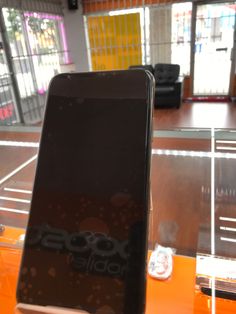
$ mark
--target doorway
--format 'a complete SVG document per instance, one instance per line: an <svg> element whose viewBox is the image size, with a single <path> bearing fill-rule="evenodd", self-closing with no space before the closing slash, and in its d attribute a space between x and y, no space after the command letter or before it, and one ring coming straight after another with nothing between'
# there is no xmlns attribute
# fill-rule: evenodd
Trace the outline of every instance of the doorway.
<svg viewBox="0 0 236 314"><path fill-rule="evenodd" d="M229 95L229 90L231 73L232 57L231 59L234 43L235 21L236 1L233 2L197 4L196 7L195 42L194 51L194 69L193 92L194 95L206 95L211 96L216 95Z"/></svg>

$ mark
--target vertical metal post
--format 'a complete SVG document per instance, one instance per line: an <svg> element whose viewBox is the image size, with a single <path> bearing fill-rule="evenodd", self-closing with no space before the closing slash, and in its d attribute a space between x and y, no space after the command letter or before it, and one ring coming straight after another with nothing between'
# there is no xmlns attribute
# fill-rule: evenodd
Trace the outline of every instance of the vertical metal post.
<svg viewBox="0 0 236 314"><path fill-rule="evenodd" d="M236 55L235 56L236 52L236 14L235 12L234 27L233 42L233 46L231 52L231 66L230 75L229 92L229 96L234 97L236 96L235 91L235 79L236 63L236 59L235 61Z"/></svg>
<svg viewBox="0 0 236 314"><path fill-rule="evenodd" d="M30 41L28 36L28 32L26 24L26 19L23 13L24 12L20 12L22 23L22 29L25 42L28 58L28 60L32 77L34 88L36 92L37 90L37 85L36 74L35 72L33 60L32 61L33 54L31 50Z"/></svg>
<svg viewBox="0 0 236 314"><path fill-rule="evenodd" d="M147 63L147 50L146 52L147 48L146 29L146 23L145 8L145 0L143 0L142 6L143 12L143 26L144 30L143 28L144 38L144 56L145 66Z"/></svg>
<svg viewBox="0 0 236 314"><path fill-rule="evenodd" d="M24 14L21 10L20 15L21 13L22 28L24 39L25 39L26 49L28 56L28 60L32 77L33 85L35 91L36 97L37 109L39 117L41 118L40 105L39 98L37 94L37 90L38 86L36 76L35 69L33 61L33 55L30 44L29 35L29 34L26 23L26 19ZM35 111L34 113L36 113Z"/></svg>
<svg viewBox="0 0 236 314"><path fill-rule="evenodd" d="M215 225L215 131L213 127L211 130L211 258L214 260L216 252L215 245L216 238L215 233L216 230ZM216 291L215 282L215 275L211 276L211 289L212 293L211 302L211 314L216 314L216 302L215 298L216 296L215 289Z"/></svg>
<svg viewBox="0 0 236 314"><path fill-rule="evenodd" d="M195 48L196 30L196 21L197 9L197 5L194 1L192 4L192 9L191 28L191 36L190 59L190 94L193 95L194 89L194 74L195 56Z"/></svg>
<svg viewBox="0 0 236 314"><path fill-rule="evenodd" d="M12 83L12 87L14 92L15 99L20 122L24 124L24 117L21 105L21 99L16 76L12 60L12 57L10 45L8 39L7 32L6 28L2 11L2 8L0 8L0 29L1 29L3 45L5 52L6 59Z"/></svg>

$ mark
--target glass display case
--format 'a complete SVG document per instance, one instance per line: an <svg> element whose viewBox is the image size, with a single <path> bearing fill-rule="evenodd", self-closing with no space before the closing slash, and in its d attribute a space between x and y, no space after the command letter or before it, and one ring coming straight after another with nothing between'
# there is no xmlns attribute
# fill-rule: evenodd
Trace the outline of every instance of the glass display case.
<svg viewBox="0 0 236 314"><path fill-rule="evenodd" d="M148 248L150 256L154 259L148 262L146 314L159 313L234 313L236 309L236 248L236 140L236 130L203 129L154 130L152 153L151 184L152 205L150 211ZM11 314L15 305L15 292L25 230L27 223L35 171L41 128L23 128L9 127L0 129L0 290L0 314ZM159 267L159 276L152 275L151 270L155 271L155 267Z"/></svg>
<svg viewBox="0 0 236 314"><path fill-rule="evenodd" d="M236 242L234 225L235 221L236 189L235 183L236 155L236 135L235 130L205 129L177 129L179 130L159 131L154 132L152 159L152 188L153 206L150 224L150 243L153 249L157 244L172 249L172 273L166 280L148 279L148 294L153 295L155 290L155 305L151 306L151 302L147 302L147 308L152 314L160 308L160 313L232 313L236 310L235 295L236 274L235 247Z"/></svg>

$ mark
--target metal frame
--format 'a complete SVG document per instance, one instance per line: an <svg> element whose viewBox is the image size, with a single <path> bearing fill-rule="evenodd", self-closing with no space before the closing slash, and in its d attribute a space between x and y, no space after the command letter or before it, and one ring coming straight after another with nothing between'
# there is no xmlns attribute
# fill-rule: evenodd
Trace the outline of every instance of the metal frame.
<svg viewBox="0 0 236 314"><path fill-rule="evenodd" d="M196 2L193 2L192 7L191 27L191 36L190 55L190 94L193 95L194 78L194 74L195 56L195 48L196 30L196 20L197 6Z"/></svg>
<svg viewBox="0 0 236 314"><path fill-rule="evenodd" d="M28 11L20 9L9 8L9 7L2 9L0 6L0 25L5 56L14 96L14 102L16 106L16 114L18 121L23 124L41 122L43 115L47 88L51 78L61 70L59 65L61 60L68 52L62 44L62 35L61 25L63 22L63 17L57 14L37 13L37 16L31 15L33 11ZM19 33L21 37L17 39L15 30L10 42L14 47L15 54L10 44L9 35L6 22L8 9L13 9L19 20ZM47 27L47 33L41 34L37 27L43 27L36 22L45 19ZM31 16L37 20L31 22L34 24L27 24ZM56 18L50 18L53 14ZM13 121L7 123L13 123Z"/></svg>
<svg viewBox="0 0 236 314"><path fill-rule="evenodd" d="M233 47L231 53L231 66L230 77L229 92L229 96L233 96L235 97L236 95L234 95L234 83L236 72L235 74L236 66L236 11L235 13L235 17L234 32ZM234 1L235 2L236 4L236 1Z"/></svg>
<svg viewBox="0 0 236 314"><path fill-rule="evenodd" d="M5 52L7 62L11 78L13 91L15 96L17 109L20 123L24 123L24 117L23 112L21 106L21 99L17 81L13 65L12 61L12 57L11 50L8 40L7 33L6 29L3 15L2 10L2 8L0 8L0 26L2 37L3 44Z"/></svg>

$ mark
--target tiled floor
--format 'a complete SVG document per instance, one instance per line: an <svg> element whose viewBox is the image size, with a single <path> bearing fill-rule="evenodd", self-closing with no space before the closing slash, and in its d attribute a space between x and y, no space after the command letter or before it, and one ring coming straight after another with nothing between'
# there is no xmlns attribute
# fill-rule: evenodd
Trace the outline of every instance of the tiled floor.
<svg viewBox="0 0 236 314"><path fill-rule="evenodd" d="M154 129L157 130L179 128L219 128L236 129L236 103L209 103L197 102L193 103L187 102L183 103L179 110L175 109L160 109L154 111Z"/></svg>

